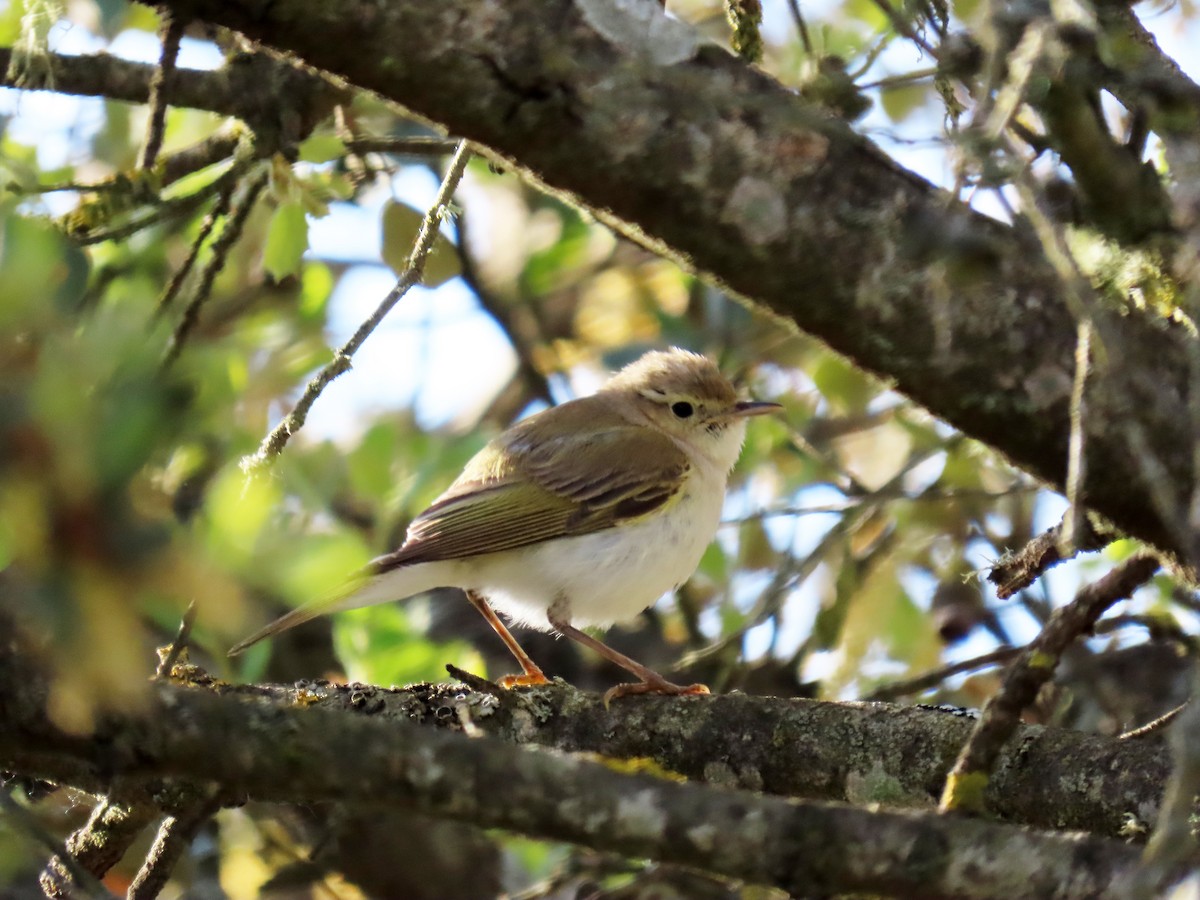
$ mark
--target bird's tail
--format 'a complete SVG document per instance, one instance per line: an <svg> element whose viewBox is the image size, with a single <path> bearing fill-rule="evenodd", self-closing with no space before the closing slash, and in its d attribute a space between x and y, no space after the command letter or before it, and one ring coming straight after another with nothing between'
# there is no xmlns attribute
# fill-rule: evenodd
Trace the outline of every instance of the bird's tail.
<svg viewBox="0 0 1200 900"><path fill-rule="evenodd" d="M262 640L327 614L402 599L443 585L444 581L439 575L439 565L435 563L422 563L401 567L377 574L369 568L334 593L309 602L283 615L230 648L228 656L235 656Z"/></svg>

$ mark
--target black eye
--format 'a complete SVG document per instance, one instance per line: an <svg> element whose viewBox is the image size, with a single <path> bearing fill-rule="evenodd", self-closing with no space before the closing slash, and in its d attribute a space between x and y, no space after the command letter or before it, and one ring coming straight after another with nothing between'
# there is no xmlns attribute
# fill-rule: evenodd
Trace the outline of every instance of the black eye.
<svg viewBox="0 0 1200 900"><path fill-rule="evenodd" d="M693 405L685 401L677 401L670 406L671 410L678 418L685 419L693 415L694 411Z"/></svg>

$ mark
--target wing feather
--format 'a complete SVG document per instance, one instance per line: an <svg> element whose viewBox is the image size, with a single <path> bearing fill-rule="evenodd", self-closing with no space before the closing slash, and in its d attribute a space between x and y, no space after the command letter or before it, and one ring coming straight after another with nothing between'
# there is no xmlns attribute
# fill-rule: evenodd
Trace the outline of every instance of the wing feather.
<svg viewBox="0 0 1200 900"><path fill-rule="evenodd" d="M690 466L685 454L667 437L646 427L634 426L589 404L590 397L549 410L518 425L480 452L451 487L411 524L404 547L373 562L376 573L412 563L467 557L513 549L564 536L588 534L652 513L669 503L678 495ZM596 412L589 420L578 421L590 412Z"/></svg>

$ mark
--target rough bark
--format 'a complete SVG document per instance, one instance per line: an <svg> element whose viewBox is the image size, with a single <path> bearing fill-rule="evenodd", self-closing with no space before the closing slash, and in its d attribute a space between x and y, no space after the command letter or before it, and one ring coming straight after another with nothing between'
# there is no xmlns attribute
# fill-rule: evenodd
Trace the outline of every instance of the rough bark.
<svg viewBox="0 0 1200 900"><path fill-rule="evenodd" d="M323 713L331 731L358 727L358 721L461 727L514 744L536 744L562 751L585 752L618 759L642 759L696 781L800 798L928 809L936 804L946 775L975 720L936 709L875 703L836 703L729 695L688 699L646 697L614 703L606 710L598 698L562 684L519 692L480 693L460 685L425 685L403 690L305 681L293 686L224 684L188 667L175 670L187 685L159 683L147 687L152 712L123 717L87 736L68 736L46 718L44 680L25 656L9 650L0 659L0 768L103 792L116 787L119 797L132 804L179 805L174 791L165 796L154 778L164 772L153 763L155 748L181 722L210 720L202 740L223 740L247 727L266 733L273 725L283 728L269 756L281 765L303 751L292 743L290 712ZM1169 769L1169 757L1160 739L1121 741L1059 729L1022 726L1001 752L987 796L991 811L1014 822L1042 827L1079 829L1111 837L1154 822ZM232 732L214 724L224 703L242 722ZM239 742L227 752L243 753ZM208 797L205 789L187 794Z"/></svg>
<svg viewBox="0 0 1200 900"><path fill-rule="evenodd" d="M922 897L1120 897L1121 883L1137 869L1139 849L1111 839L1035 832L1008 825L921 813L858 809L844 804L805 802L688 781L641 760L610 759L602 763L482 734L492 721L505 722L510 736L530 741L546 722L565 718L592 735L653 731L647 722L660 716L689 729L661 759L696 766L682 746L706 746L714 755L706 766L710 780L736 782L735 760L762 752L809 767L803 736L777 721L771 733L763 729L768 702L735 697L673 701L674 716L662 716L664 704L655 701L620 704L630 712L606 716L588 699L563 686L507 695L507 699L439 688L396 693L310 684L291 690L154 684L139 710L111 714L88 736L65 733L46 718L41 703L24 690L37 682L34 676L10 681L0 703L0 767L58 779L139 803L163 791L198 785L224 805L251 800L282 802L340 802L352 807L406 809L640 857L673 861L800 894L863 891ZM725 759L712 747L718 719L734 757ZM1036 752L1037 736L1028 733L1017 753ZM833 704L799 704L828 715L843 707ZM1074 777L1105 779L1105 772L1081 767ZM926 711L925 716L954 722L953 717ZM427 727L440 721L455 729Z"/></svg>

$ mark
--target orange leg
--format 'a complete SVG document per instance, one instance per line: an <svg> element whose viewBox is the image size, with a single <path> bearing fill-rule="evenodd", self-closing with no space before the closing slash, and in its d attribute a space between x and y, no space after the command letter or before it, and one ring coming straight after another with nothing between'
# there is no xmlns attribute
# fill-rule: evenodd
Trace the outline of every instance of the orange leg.
<svg viewBox="0 0 1200 900"><path fill-rule="evenodd" d="M523 649L481 594L467 589L466 594L468 599L493 628L522 667L524 674L505 676L499 679L497 683L506 688L547 684L549 680Z"/></svg>
<svg viewBox="0 0 1200 900"><path fill-rule="evenodd" d="M625 696L642 694L687 695L709 694L709 689L703 683L681 686L668 681L660 675L570 624L557 602L548 612L549 623L560 633L590 648L602 656L641 679L639 683L618 684L605 693L603 700L606 707L614 699Z"/></svg>

